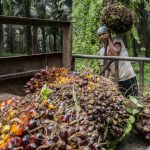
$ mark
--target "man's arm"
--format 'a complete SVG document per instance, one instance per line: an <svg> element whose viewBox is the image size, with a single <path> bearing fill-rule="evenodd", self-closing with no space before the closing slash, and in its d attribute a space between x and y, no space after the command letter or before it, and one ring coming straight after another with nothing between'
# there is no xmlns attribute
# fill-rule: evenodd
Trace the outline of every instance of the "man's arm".
<svg viewBox="0 0 150 150"><path fill-rule="evenodd" d="M113 56L119 56L121 49L121 43L117 42L115 43L111 40L113 39L109 39L108 41L109 49L108 55Z"/></svg>
<svg viewBox="0 0 150 150"><path fill-rule="evenodd" d="M121 49L121 43L120 42L116 42L114 43L113 41L110 33L105 34L105 37L103 38L107 39L109 48L108 55L111 56L119 56Z"/></svg>

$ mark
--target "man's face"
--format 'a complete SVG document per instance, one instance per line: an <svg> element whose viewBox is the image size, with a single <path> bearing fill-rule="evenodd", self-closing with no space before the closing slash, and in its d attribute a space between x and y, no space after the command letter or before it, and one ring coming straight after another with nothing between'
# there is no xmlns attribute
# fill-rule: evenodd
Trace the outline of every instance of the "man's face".
<svg viewBox="0 0 150 150"><path fill-rule="evenodd" d="M98 36L101 41L104 42L108 40L108 32L101 32L103 33L99 33Z"/></svg>

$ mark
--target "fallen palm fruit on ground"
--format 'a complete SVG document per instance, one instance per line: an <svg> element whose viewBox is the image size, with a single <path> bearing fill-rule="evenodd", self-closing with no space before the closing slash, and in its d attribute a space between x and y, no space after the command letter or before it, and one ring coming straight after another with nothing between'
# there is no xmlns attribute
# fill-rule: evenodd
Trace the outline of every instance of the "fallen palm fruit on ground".
<svg viewBox="0 0 150 150"><path fill-rule="evenodd" d="M66 68L50 68L52 69L43 70L35 75L31 80L27 82L26 87L27 96L19 99L10 99L0 103L0 114L1 118L0 129L0 150L8 150L13 148L29 150L55 149L62 150L102 150L110 148L119 141L132 129L132 125L134 122L134 116L126 110L129 106L128 100L123 97L117 89L113 82L103 77L90 73L70 73Z"/></svg>
<svg viewBox="0 0 150 150"><path fill-rule="evenodd" d="M101 18L102 23L112 30L113 31L118 34L127 32L132 26L134 17L133 12L128 8L122 4L120 3L115 3L115 4L108 6L104 8L102 13Z"/></svg>

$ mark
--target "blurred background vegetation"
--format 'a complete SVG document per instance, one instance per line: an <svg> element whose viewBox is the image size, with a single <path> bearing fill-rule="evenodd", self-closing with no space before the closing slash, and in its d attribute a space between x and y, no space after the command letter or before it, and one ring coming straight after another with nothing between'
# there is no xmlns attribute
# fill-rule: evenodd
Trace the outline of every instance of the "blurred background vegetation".
<svg viewBox="0 0 150 150"><path fill-rule="evenodd" d="M150 44L149 40L150 36L150 1L148 0L131 0L133 1L127 0L94 0L92 1L88 0L84 0L80 3L79 0L75 0L73 3L73 10L72 15L73 13L74 32L73 47L74 52L78 52L86 54L93 54L97 52L99 48L98 47L99 43L97 37L96 32L101 23L99 18L100 18L103 8L107 5L112 4L117 2L121 2L129 8L134 11L135 15L134 24L131 29L130 31L123 35L123 38L128 49L133 56L137 56L141 55L146 57L150 57Z"/></svg>
<svg viewBox="0 0 150 150"><path fill-rule="evenodd" d="M24 54L39 53L53 52L57 52L61 51L61 35L62 31L60 28L50 27L27 26L13 25L9 25L1 24L0 27L0 55L3 56L20 55ZM44 19L57 20L67 21L71 20L71 11L72 1L68 0L0 0L0 15L9 16L21 17L36 18Z"/></svg>

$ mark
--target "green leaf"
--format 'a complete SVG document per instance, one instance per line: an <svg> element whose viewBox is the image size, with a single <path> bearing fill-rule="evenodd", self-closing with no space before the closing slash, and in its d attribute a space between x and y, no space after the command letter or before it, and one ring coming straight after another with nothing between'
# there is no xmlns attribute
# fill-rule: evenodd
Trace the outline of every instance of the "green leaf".
<svg viewBox="0 0 150 150"><path fill-rule="evenodd" d="M41 92L42 97L43 96L47 96L53 92L52 90L48 88L46 84L42 87Z"/></svg>
<svg viewBox="0 0 150 150"><path fill-rule="evenodd" d="M136 109L133 109L132 112L133 115L135 115L139 113L140 112Z"/></svg>
<svg viewBox="0 0 150 150"><path fill-rule="evenodd" d="M133 110L132 109L132 108L127 108L127 110L131 115Z"/></svg>
<svg viewBox="0 0 150 150"><path fill-rule="evenodd" d="M73 98L76 108L76 109L78 113L82 110L81 109L80 105L77 99L76 93L74 87L73 88Z"/></svg>
<svg viewBox="0 0 150 150"><path fill-rule="evenodd" d="M47 96L46 95L42 95L43 100L44 99L47 99Z"/></svg>
<svg viewBox="0 0 150 150"><path fill-rule="evenodd" d="M133 116L139 113L139 110L138 110L134 108L128 108L125 110L129 111L127 112L133 115Z"/></svg>
<svg viewBox="0 0 150 150"><path fill-rule="evenodd" d="M129 134L132 129L132 124L130 122L127 126L127 128L125 130L125 136L126 134L127 136L128 132Z"/></svg>
<svg viewBox="0 0 150 150"><path fill-rule="evenodd" d="M132 123L136 122L135 121L135 117L134 116L130 116L129 121Z"/></svg>
<svg viewBox="0 0 150 150"><path fill-rule="evenodd" d="M129 96L129 98L132 102L133 103L138 107L143 107L143 105L139 103L137 99L135 97L131 96Z"/></svg>

